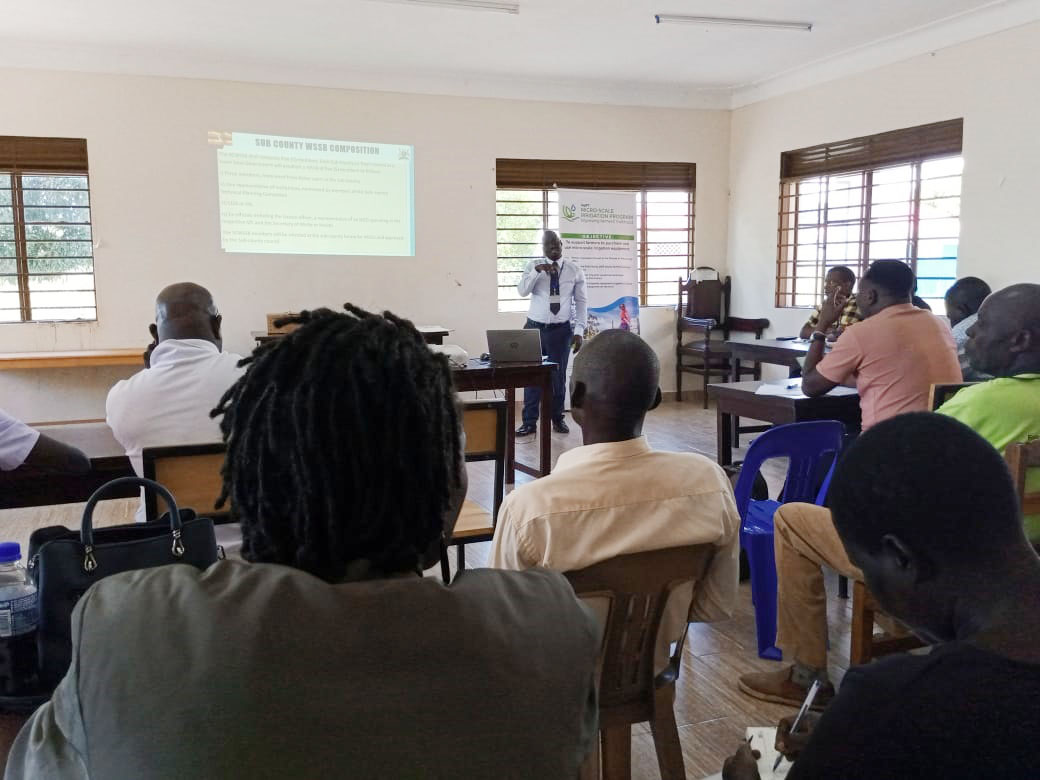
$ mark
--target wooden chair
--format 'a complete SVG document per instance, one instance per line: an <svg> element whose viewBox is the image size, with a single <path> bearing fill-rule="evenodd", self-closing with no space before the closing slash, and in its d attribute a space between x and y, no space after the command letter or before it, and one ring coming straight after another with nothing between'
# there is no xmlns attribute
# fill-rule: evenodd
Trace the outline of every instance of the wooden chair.
<svg viewBox="0 0 1040 780"><path fill-rule="evenodd" d="M659 631L668 597L682 583L702 579L714 553L713 545L693 545L620 556L580 570L565 573L577 595L587 600L605 600L608 605L599 669L599 708L603 779L608 780L628 779L631 775L631 724L649 721L662 780L685 780L685 768L674 714L675 684L679 674L684 632L664 671L655 674L654 663ZM582 770L582 777L596 777L600 756L594 750Z"/></svg>
<svg viewBox="0 0 1040 780"><path fill-rule="evenodd" d="M1009 444L1006 448L1004 455L1020 498L1023 515L1040 514L1040 492L1034 492L1030 493L1026 491L1026 477L1029 469L1040 467L1040 437L1029 441Z"/></svg>
<svg viewBox="0 0 1040 780"><path fill-rule="evenodd" d="M498 513L503 498L506 448L506 402L502 400L468 402L463 404L463 425L466 436L465 458L467 462L494 460L493 507L491 513L475 502L467 499L464 503L451 538L447 543L456 547L459 571L465 569L465 544L492 540ZM441 545L441 573L444 583L450 582L450 573L447 555L447 545Z"/></svg>
<svg viewBox="0 0 1040 780"><path fill-rule="evenodd" d="M853 585L853 594L851 636L849 659L852 666L869 663L873 658L883 655L905 651L925 646L923 642L912 634L897 636L886 634L874 635L875 617L881 610L872 594L863 582L855 581Z"/></svg>
<svg viewBox="0 0 1040 780"><path fill-rule="evenodd" d="M228 505L217 511L215 505L224 485L221 470L225 455L225 445L221 443L212 443L143 448L142 453L143 475L160 483L169 489L181 507L194 509L199 515L213 518L217 522L231 522L231 511ZM153 522L161 515L155 493L148 493L145 500L146 519Z"/></svg>
<svg viewBox="0 0 1040 780"><path fill-rule="evenodd" d="M958 383L950 383L932 384L929 390L928 409L934 411L937 409L956 394L959 390L972 385L977 384L977 382L962 382Z"/></svg>
<svg viewBox="0 0 1040 780"><path fill-rule="evenodd" d="M712 376L719 376L725 382L732 372L729 351L725 344L732 332L753 332L756 339L761 339L764 330L769 324L768 319L751 319L731 317L729 311L731 288L731 278L720 279L716 270L709 267L695 268L687 280L679 279L679 289L676 346L676 376L677 400L682 401L682 373L692 373L703 377L703 407L707 408L707 386ZM760 379L760 363L753 366L741 366L740 375L749 374ZM684 334L691 334L692 340L683 343ZM721 338L712 338L716 334L721 334Z"/></svg>

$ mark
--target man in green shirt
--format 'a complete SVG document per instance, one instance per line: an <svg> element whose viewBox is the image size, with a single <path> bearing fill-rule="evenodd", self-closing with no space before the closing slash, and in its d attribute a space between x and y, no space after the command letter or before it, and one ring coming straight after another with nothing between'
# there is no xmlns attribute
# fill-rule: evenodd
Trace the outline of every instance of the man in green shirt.
<svg viewBox="0 0 1040 780"><path fill-rule="evenodd" d="M963 389L937 410L962 422L972 428L1003 454L1008 444L1040 436L1040 284L1016 284L988 296L979 310L977 322L969 329L965 350L974 370L994 375L995 379ZM1040 514L1025 517L1026 534L1034 542L1040 542ZM1040 469L1035 469L1027 477L1027 491L1040 491Z"/></svg>

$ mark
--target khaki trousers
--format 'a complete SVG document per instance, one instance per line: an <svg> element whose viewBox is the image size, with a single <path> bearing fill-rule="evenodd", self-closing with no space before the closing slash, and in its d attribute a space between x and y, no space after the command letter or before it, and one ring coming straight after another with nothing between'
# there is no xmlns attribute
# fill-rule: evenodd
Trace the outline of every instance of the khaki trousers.
<svg viewBox="0 0 1040 780"><path fill-rule="evenodd" d="M792 503L780 506L774 517L774 543L778 585L778 611L777 644L784 652L785 660L792 660L814 668L823 669L827 667L827 607L822 564L851 579L862 580L862 572L851 563L831 519L830 510L812 504Z"/></svg>

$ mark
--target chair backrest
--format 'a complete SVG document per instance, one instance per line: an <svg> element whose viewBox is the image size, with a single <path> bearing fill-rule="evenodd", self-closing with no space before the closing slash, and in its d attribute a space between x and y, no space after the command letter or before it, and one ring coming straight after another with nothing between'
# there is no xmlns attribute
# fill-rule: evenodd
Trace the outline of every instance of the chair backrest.
<svg viewBox="0 0 1040 780"><path fill-rule="evenodd" d="M715 551L714 545L705 544L662 549L619 556L580 570L564 573L579 597L610 600L601 654L599 697L601 709L651 701L655 687L673 682L678 675L681 639L667 669L655 676L654 660L660 626L668 599L673 590L683 583L703 579Z"/></svg>
<svg viewBox="0 0 1040 780"><path fill-rule="evenodd" d="M679 316L693 319L712 319L719 325L723 325L728 316L731 287L731 279L727 276L724 281L720 279L716 270L706 267L693 269L689 278L685 280L679 279ZM715 278L698 278L698 272L711 271Z"/></svg>
<svg viewBox="0 0 1040 780"><path fill-rule="evenodd" d="M789 462L785 485L779 500L784 503L798 501L821 503L825 497L838 455L843 447L844 427L839 421L825 420L802 422L776 426L759 435L752 443L744 459L735 490L736 505L742 519L746 518L753 482L763 463L772 458L787 457ZM833 453L833 460L821 487L817 489L818 470L821 459Z"/></svg>
<svg viewBox="0 0 1040 780"><path fill-rule="evenodd" d="M231 508L226 504L218 513L214 508L223 486L221 471L225 455L225 445L221 443L212 443L159 447L147 447L142 450L143 476L155 480L169 489L180 506L194 509L199 515L221 519L229 517ZM161 515L155 494L148 494L145 499L146 519L151 522Z"/></svg>
<svg viewBox="0 0 1040 780"><path fill-rule="evenodd" d="M929 410L934 411L955 395L959 390L972 385L977 384L977 382L961 382L959 383L943 383L930 385L929 394Z"/></svg>
<svg viewBox="0 0 1040 780"><path fill-rule="evenodd" d="M1040 514L1040 492L1026 493L1026 480L1028 469L1040 467L1040 439L1035 439L1027 442L1012 443L1005 448L1005 457L1012 475L1021 503L1023 515L1029 515Z"/></svg>
<svg viewBox="0 0 1040 780"><path fill-rule="evenodd" d="M465 458L466 462L495 460L492 519L497 520L498 510L503 499L506 449L506 401L501 399L464 402L463 407L462 423L466 435Z"/></svg>

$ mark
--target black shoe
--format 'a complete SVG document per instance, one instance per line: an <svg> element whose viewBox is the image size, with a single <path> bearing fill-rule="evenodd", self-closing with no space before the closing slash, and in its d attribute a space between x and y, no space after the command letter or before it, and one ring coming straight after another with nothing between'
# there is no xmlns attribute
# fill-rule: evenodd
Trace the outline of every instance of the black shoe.
<svg viewBox="0 0 1040 780"><path fill-rule="evenodd" d="M566 423L564 419L560 419L552 422L552 428L554 432L562 434L568 434L570 430Z"/></svg>
<svg viewBox="0 0 1040 780"><path fill-rule="evenodd" d="M523 423L521 427L517 429L516 434L518 436L525 436L533 434L537 431L537 425L533 423Z"/></svg>

